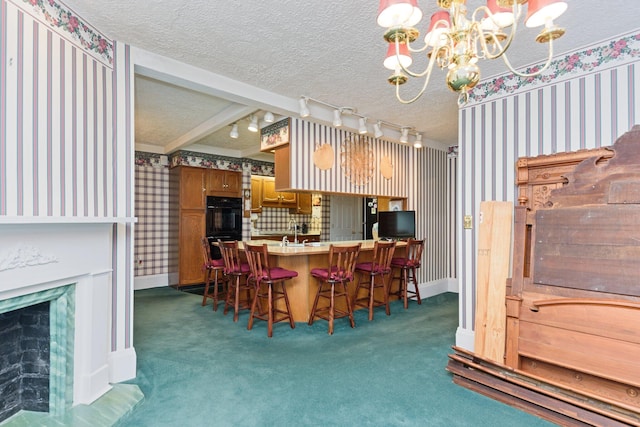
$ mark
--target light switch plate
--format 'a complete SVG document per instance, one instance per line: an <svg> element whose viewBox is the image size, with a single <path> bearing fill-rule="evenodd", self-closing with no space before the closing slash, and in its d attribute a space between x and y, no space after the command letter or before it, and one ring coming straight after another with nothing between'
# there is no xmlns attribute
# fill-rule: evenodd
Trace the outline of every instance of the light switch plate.
<svg viewBox="0 0 640 427"><path fill-rule="evenodd" d="M472 229L472 216L470 215L465 215L464 217L464 221L463 226L464 224L464 229Z"/></svg>

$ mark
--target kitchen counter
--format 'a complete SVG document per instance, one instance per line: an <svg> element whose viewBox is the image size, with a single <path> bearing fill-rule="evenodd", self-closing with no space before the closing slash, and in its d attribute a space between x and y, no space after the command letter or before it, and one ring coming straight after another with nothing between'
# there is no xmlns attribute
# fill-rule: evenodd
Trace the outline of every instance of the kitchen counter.
<svg viewBox="0 0 640 427"><path fill-rule="evenodd" d="M313 242L319 242L320 238L320 231L313 231L306 233L299 233L295 234L291 231L285 230L276 230L274 231L268 231L252 232L251 237L252 241L267 240L271 241L272 244L275 241L281 241L285 235L291 243L292 243L297 236L298 242L308 241Z"/></svg>
<svg viewBox="0 0 640 427"><path fill-rule="evenodd" d="M298 272L298 276L286 282L287 290L295 322L307 322L310 314L312 305L317 291L317 282L310 274L311 269L318 267L327 267L330 242L312 243L304 245L297 245L281 246L279 242L271 240L253 240L249 242L240 242L239 248L243 249L244 243L255 244L267 244L270 257L271 266L277 266ZM343 245L352 245L358 243L362 244L357 262L371 261L375 240L358 240L356 241L345 241L333 242L336 246ZM404 256L406 242L398 242L394 256ZM355 293L355 280L347 287L352 298ZM376 298L381 298L381 295L376 295ZM396 281L393 288L398 286ZM340 303L336 306L340 308Z"/></svg>

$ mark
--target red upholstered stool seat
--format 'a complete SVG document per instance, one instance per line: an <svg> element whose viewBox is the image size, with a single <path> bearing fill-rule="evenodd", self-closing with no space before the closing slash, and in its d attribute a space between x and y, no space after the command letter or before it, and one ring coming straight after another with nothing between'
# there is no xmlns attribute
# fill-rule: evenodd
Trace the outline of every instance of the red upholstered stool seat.
<svg viewBox="0 0 640 427"><path fill-rule="evenodd" d="M298 276L298 272L278 267L269 267L268 248L266 244L260 245L244 244L245 252L250 269L250 273L247 281L255 286L255 292L251 308L247 329L251 330L253 326L253 319L268 321L267 337L272 337L274 323L288 320L291 328L295 327L286 288L286 281Z"/></svg>
<svg viewBox="0 0 640 427"><path fill-rule="evenodd" d="M211 250L208 239L205 237L201 239L203 259L203 269L205 272L205 287L203 295L202 306L206 305L207 298L211 298L213 301L213 310L217 312L217 305L220 298L226 297L228 281L225 276L222 279L223 290L219 294L219 288L220 286L219 279L222 275L224 268L224 259L211 259ZM213 292L210 292L210 284L212 273L214 277Z"/></svg>
<svg viewBox="0 0 640 427"><path fill-rule="evenodd" d="M360 250L360 244L348 246L330 246L327 268L314 268L309 272L318 282L318 288L312 309L310 314L308 324L312 325L316 317L324 319L329 322L328 333L333 335L334 327L334 318L349 317L351 328L355 327L355 323L351 304L347 287L348 283L353 280L356 261ZM345 309L343 310L336 308L335 303L338 298L344 298L345 304ZM328 305L319 307L318 306L320 298L328 300Z"/></svg>
<svg viewBox="0 0 640 427"><path fill-rule="evenodd" d="M224 263L224 274L230 281L225 302L224 314L227 314L229 307L234 306L234 322L238 322L239 311L242 309L249 309L252 298L251 294L254 288L247 280L250 270L248 264L241 261L239 256L238 241L218 241L218 245L221 252Z"/></svg>
<svg viewBox="0 0 640 427"><path fill-rule="evenodd" d="M355 271L358 277L353 305L354 310L358 307L368 308L369 312L369 320L373 320L374 307L384 305L386 310L386 314L390 315L388 288L387 282L391 271L391 263L396 245L396 241L388 242L376 241L374 245L373 258L371 262L358 263L355 267ZM377 288L382 289L382 294L377 300L374 293ZM360 296L361 292L365 295Z"/></svg>
<svg viewBox="0 0 640 427"><path fill-rule="evenodd" d="M391 284L398 279L399 283L399 289L392 293L390 285L390 295L396 295L403 300L404 308L408 308L408 302L409 294L415 297L418 304L421 304L421 299L416 274L421 265L421 260L424 244L424 240L409 239L406 248L406 257L402 258L392 258L391 267L400 273L392 278ZM413 283L414 290L408 290L408 285L410 281Z"/></svg>

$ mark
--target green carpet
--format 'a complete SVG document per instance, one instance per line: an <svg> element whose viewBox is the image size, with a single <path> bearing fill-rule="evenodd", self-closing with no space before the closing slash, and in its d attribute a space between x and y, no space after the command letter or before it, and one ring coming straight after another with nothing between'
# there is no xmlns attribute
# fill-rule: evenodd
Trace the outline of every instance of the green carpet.
<svg viewBox="0 0 640 427"><path fill-rule="evenodd" d="M398 301L391 304L391 316L385 316L383 308L377 308L373 322L368 321L364 309L356 312L356 329L350 329L347 319L337 319L333 336L327 335L327 321L319 320L312 326L299 322L293 330L285 323L275 324L273 339L266 338L266 322L256 322L252 331L246 329L248 314L242 311L238 324L233 322L231 314L224 316L221 309L214 313L209 305L202 308L200 296L168 288L136 291L134 343L138 358L138 377L130 383L138 385L145 395L144 401L119 425L128 426L487 426L546 426L552 424L453 384L451 374L445 370L458 322L458 302L456 294L444 294L423 301L421 307L413 301L406 311Z"/></svg>

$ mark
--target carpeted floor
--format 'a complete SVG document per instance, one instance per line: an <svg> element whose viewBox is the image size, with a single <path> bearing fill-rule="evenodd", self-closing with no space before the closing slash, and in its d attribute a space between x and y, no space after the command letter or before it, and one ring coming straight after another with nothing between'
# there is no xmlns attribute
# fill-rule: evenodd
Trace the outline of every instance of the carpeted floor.
<svg viewBox="0 0 640 427"><path fill-rule="evenodd" d="M167 287L136 291L134 343L138 359L138 376L132 382L142 388L145 398L132 415L119 424L125 426L476 426L546 426L552 424L453 384L450 374L445 369L458 322L457 294L444 294L423 301L421 307L414 302L404 311L400 302L392 302L391 316L385 316L383 308L377 308L374 321L368 322L364 309L356 312L356 329L350 329L347 319L337 319L334 336L327 335L327 321L319 320L312 326L299 322L293 330L285 323L275 325L273 339L266 338L266 322L258 321L251 332L246 329L248 313L242 312L238 323L233 323L231 314L224 316L221 309L214 313L210 305L202 308L200 296Z"/></svg>

